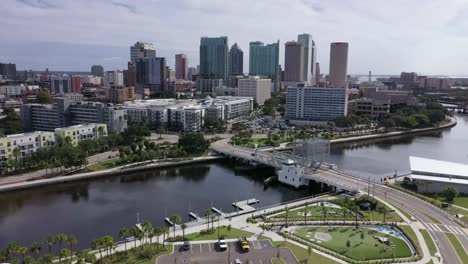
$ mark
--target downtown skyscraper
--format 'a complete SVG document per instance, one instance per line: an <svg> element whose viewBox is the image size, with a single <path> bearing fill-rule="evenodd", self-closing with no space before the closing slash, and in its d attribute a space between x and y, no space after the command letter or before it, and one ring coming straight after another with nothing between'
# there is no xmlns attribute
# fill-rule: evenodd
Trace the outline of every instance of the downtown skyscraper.
<svg viewBox="0 0 468 264"><path fill-rule="evenodd" d="M229 52L229 75L232 76L236 76L243 75L243 51L238 46L236 42L231 48Z"/></svg>
<svg viewBox="0 0 468 264"><path fill-rule="evenodd" d="M338 42L334 43L331 43L330 56L329 80L329 86L332 87L341 88L346 87L347 79L348 50L348 43L342 42Z"/></svg>
<svg viewBox="0 0 468 264"><path fill-rule="evenodd" d="M294 41L290 41L285 43L285 47L284 80L286 82L305 82L304 71L304 44Z"/></svg>
<svg viewBox="0 0 468 264"><path fill-rule="evenodd" d="M297 42L301 43L304 47L304 55L302 65L303 63L303 81L304 81L312 85L315 84L315 75L316 53L316 47L311 35L306 33L302 33L304 34L299 34L298 37Z"/></svg>
<svg viewBox="0 0 468 264"><path fill-rule="evenodd" d="M274 84L273 92L279 92L279 83L278 85L279 78L279 41L275 43L264 45L264 43L259 41L250 42L249 49L249 75L254 76L263 76L268 78L272 80Z"/></svg>
<svg viewBox="0 0 468 264"><path fill-rule="evenodd" d="M200 70L199 74L201 79L221 79L226 80L228 75L228 37L224 36L220 37L202 37L200 43Z"/></svg>
<svg viewBox="0 0 468 264"><path fill-rule="evenodd" d="M188 72L188 63L187 56L184 54L176 54L175 57L175 78L179 80L187 80Z"/></svg>
<svg viewBox="0 0 468 264"><path fill-rule="evenodd" d="M149 58L155 58L156 56L156 51L152 43L137 42L132 46L130 48L130 61L134 62L138 60L138 59Z"/></svg>

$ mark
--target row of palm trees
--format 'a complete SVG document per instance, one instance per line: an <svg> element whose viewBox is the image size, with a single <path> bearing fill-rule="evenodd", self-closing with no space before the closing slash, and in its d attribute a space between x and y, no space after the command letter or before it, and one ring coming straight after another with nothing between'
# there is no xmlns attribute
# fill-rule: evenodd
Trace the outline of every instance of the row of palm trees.
<svg viewBox="0 0 468 264"><path fill-rule="evenodd" d="M29 247L23 246L16 242L10 242L5 250L0 252L0 262L5 261L10 261L14 263L35 264L35 263L46 264L56 262L62 263L62 260L68 259L74 253L73 248L78 242L76 235L58 234L47 237L43 242L34 242ZM156 249L159 250L159 240L162 235L163 246L170 233L169 227L153 227L150 221L144 221L139 228L136 225L131 228L122 228L119 232L119 237L124 240L125 254L127 254L127 243L133 236L134 247L137 248L137 240L140 247L146 244L153 244L153 238L157 238ZM114 254L117 244L112 236L108 235L98 238L91 242L91 249L99 251L101 261L105 252L107 256ZM95 261L94 255L84 252L76 252L78 263L85 262L89 263ZM175 238L176 225L182 222L181 216L177 215L173 215L168 218L173 224L173 234ZM207 209L208 227L211 220L213 223L216 217ZM183 239L185 239L185 230L187 226L184 222L180 226L183 233ZM42 251L47 253L38 258Z"/></svg>
<svg viewBox="0 0 468 264"><path fill-rule="evenodd" d="M49 236L45 241L41 242L33 242L29 247L21 245L17 242L10 242L7 247L4 251L0 251L0 261L11 261L16 263L20 262L21 257L21 263L29 264L36 263L52 263L55 258L52 252L54 246L58 244L59 246L57 253L59 263L61 263L63 259L67 258L72 255L73 251L73 247L78 243L78 241L75 235L57 234L58 235ZM45 245L48 249L47 254L39 258L38 256L44 248ZM64 245L68 245L68 248L64 247Z"/></svg>

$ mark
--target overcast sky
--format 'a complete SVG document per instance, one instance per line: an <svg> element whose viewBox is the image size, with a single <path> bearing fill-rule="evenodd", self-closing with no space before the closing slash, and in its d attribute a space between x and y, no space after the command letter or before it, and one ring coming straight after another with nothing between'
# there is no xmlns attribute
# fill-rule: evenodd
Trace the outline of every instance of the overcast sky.
<svg viewBox="0 0 468 264"><path fill-rule="evenodd" d="M0 17L0 62L16 63L18 69L51 70L74 70L89 71L91 64L102 64L106 70L126 68L126 64L129 59L129 46L139 40L154 43L158 56L166 57L169 65L173 68L175 53L187 53L190 66L197 66L199 58L198 52L200 36L228 36L230 46L237 42L244 52L244 72L248 72L248 42L258 40L268 43L280 40L280 64L284 64L284 43L289 40L295 40L300 32L312 34L318 48L318 60L321 64L322 72L328 72L330 42L341 41L350 42L349 65L348 72L352 74L366 73L370 70L382 74L397 74L403 71L415 71L422 74L437 74L460 75L468 74L468 0L222 0L1 0Z"/></svg>

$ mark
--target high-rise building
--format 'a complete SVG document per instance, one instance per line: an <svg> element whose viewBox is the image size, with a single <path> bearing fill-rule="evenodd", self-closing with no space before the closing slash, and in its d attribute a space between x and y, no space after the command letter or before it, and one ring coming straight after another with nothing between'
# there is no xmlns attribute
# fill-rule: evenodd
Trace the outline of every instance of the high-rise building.
<svg viewBox="0 0 468 264"><path fill-rule="evenodd" d="M298 35L298 40L296 40L304 46L304 55L302 65L303 63L303 77L304 77L303 81L308 82L306 83L313 84L315 81L315 70L316 50L315 43L313 40L311 35L306 33Z"/></svg>
<svg viewBox="0 0 468 264"><path fill-rule="evenodd" d="M130 87L120 86L114 86L109 89L108 98L111 102L120 104L124 102L125 101L133 100L135 97L135 87L131 86Z"/></svg>
<svg viewBox="0 0 468 264"><path fill-rule="evenodd" d="M315 67L315 84L317 84L318 85L321 81L320 63L318 62L316 62Z"/></svg>
<svg viewBox="0 0 468 264"><path fill-rule="evenodd" d="M279 92L279 84L278 84L280 75L279 70L279 41L275 43L264 45L264 43L259 41L250 42L249 49L249 74L252 76L264 76L272 80L274 84L273 92Z"/></svg>
<svg viewBox="0 0 468 264"><path fill-rule="evenodd" d="M49 79L50 85L50 89L51 93L58 94L70 93L72 92L71 81L71 77L67 75L64 75L60 76L51 76Z"/></svg>
<svg viewBox="0 0 468 264"><path fill-rule="evenodd" d="M113 71L106 71L104 77L104 86L109 88L113 86L123 86L124 84L124 82L123 71L119 70L115 70Z"/></svg>
<svg viewBox="0 0 468 264"><path fill-rule="evenodd" d="M156 57L154 58L149 58L139 59L136 63L136 79L137 85L141 88L147 88L153 93L158 93L166 91L166 85L168 74L166 70L166 62L165 58Z"/></svg>
<svg viewBox="0 0 468 264"><path fill-rule="evenodd" d="M229 74L230 76L234 76L243 75L243 51L238 46L236 42L231 48L229 52Z"/></svg>
<svg viewBox="0 0 468 264"><path fill-rule="evenodd" d="M193 81L194 81L193 78L194 75L197 75L197 68L195 67L189 67L188 70L188 80Z"/></svg>
<svg viewBox="0 0 468 264"><path fill-rule="evenodd" d="M337 117L347 115L347 88L328 88L308 87L300 83L297 87L288 87L286 98L286 119L292 121L297 121L298 123L317 122L328 122L333 120Z"/></svg>
<svg viewBox="0 0 468 264"><path fill-rule="evenodd" d="M104 70L103 66L99 65L93 65L91 68L91 74L94 76L100 77L104 77Z"/></svg>
<svg viewBox="0 0 468 264"><path fill-rule="evenodd" d="M131 86L136 87L136 63L134 62L128 62L127 79L127 86Z"/></svg>
<svg viewBox="0 0 468 264"><path fill-rule="evenodd" d="M188 72L188 63L187 56L184 54L176 54L175 57L175 78L181 80L187 80Z"/></svg>
<svg viewBox="0 0 468 264"><path fill-rule="evenodd" d="M134 62L138 60L138 59L149 58L155 58L156 56L156 51L153 45L154 44L141 42L139 41L134 44L134 45L130 47L130 61Z"/></svg>
<svg viewBox="0 0 468 264"><path fill-rule="evenodd" d="M334 43L331 43L330 56L329 80L329 86L339 88L346 87L347 81L347 75L348 53L348 43L342 42L338 42Z"/></svg>
<svg viewBox="0 0 468 264"><path fill-rule="evenodd" d="M317 70L316 68L317 64L316 59L317 61L317 48L315 44L314 40L312 40L311 57L311 70L310 68L311 74L311 85L315 85L316 83L317 75L316 77Z"/></svg>
<svg viewBox="0 0 468 264"><path fill-rule="evenodd" d="M71 92L74 93L81 93L81 80L80 76L72 76L71 79Z"/></svg>
<svg viewBox="0 0 468 264"><path fill-rule="evenodd" d="M242 78L238 80L238 96L243 97L252 97L258 105L263 105L265 101L271 97L271 79L264 79L253 77L247 78Z"/></svg>
<svg viewBox="0 0 468 264"><path fill-rule="evenodd" d="M0 63L0 76L5 79L15 80L17 76L16 65L17 64L7 63Z"/></svg>
<svg viewBox="0 0 468 264"><path fill-rule="evenodd" d="M304 45L301 43L293 41L285 42L285 64L284 81L289 82L305 82L304 71Z"/></svg>
<svg viewBox="0 0 468 264"><path fill-rule="evenodd" d="M202 37L200 45L200 69L199 74L201 79L227 79L228 73L228 38L225 36L221 37Z"/></svg>

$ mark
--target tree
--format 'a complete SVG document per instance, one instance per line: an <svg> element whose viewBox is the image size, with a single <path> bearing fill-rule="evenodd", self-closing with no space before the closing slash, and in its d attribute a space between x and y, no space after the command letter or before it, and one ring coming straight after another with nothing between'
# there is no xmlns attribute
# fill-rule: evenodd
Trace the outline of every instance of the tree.
<svg viewBox="0 0 468 264"><path fill-rule="evenodd" d="M205 215L207 219L207 230L211 229L210 228L210 223L211 217L213 213L212 213L211 209L206 209L205 214Z"/></svg>
<svg viewBox="0 0 468 264"><path fill-rule="evenodd" d="M97 238L99 239L95 239L91 244L91 248L94 250L98 250L100 255L100 263L102 263L102 253L103 243L103 239L101 238Z"/></svg>
<svg viewBox="0 0 468 264"><path fill-rule="evenodd" d="M136 239L140 232L141 234L141 231L135 226L133 227L129 230L129 232L134 238L134 246L136 249L137 244L136 246Z"/></svg>
<svg viewBox="0 0 468 264"><path fill-rule="evenodd" d="M213 118L206 116L204 120L204 122L203 126L205 130L212 133L216 132L221 133L225 131L225 126L223 120L220 118Z"/></svg>
<svg viewBox="0 0 468 264"><path fill-rule="evenodd" d="M127 254L127 245L126 247L127 242L127 238L129 234L129 230L126 228L122 228L119 232L119 237L124 240L125 254Z"/></svg>
<svg viewBox="0 0 468 264"><path fill-rule="evenodd" d="M68 237L67 236L66 234L58 234L56 237L56 239L59 243L59 250L63 249L62 248L62 242L66 242Z"/></svg>
<svg viewBox="0 0 468 264"><path fill-rule="evenodd" d="M53 246L57 243L56 237L54 236L50 236L46 238L46 243L48 246L48 252L50 255Z"/></svg>
<svg viewBox="0 0 468 264"><path fill-rule="evenodd" d="M22 258L23 263L24 262L25 256L25 254L30 250L27 247L21 246L17 249L18 254L21 254Z"/></svg>
<svg viewBox="0 0 468 264"><path fill-rule="evenodd" d="M308 203L306 203L304 211L304 225L307 225L307 221L308 207Z"/></svg>
<svg viewBox="0 0 468 264"><path fill-rule="evenodd" d="M48 254L44 255L44 256L40 258L38 262L42 264L52 264L54 261L54 256L51 254Z"/></svg>
<svg viewBox="0 0 468 264"><path fill-rule="evenodd" d="M347 248L350 248L351 247L351 243L350 240L347 240L346 244Z"/></svg>
<svg viewBox="0 0 468 264"><path fill-rule="evenodd" d="M6 249L7 257L7 259L11 259L15 258L18 253L18 252L20 245L16 242L14 241L9 243Z"/></svg>
<svg viewBox="0 0 468 264"><path fill-rule="evenodd" d="M51 104L53 102L53 98L52 97L49 93L45 92L40 92L36 95L36 99L37 103L42 104Z"/></svg>
<svg viewBox="0 0 468 264"><path fill-rule="evenodd" d="M324 223L326 223L327 219L327 208L322 201L321 206L322 214Z"/></svg>
<svg viewBox="0 0 468 264"><path fill-rule="evenodd" d="M59 263L61 263L61 259L63 258L65 259L69 257L70 257L71 253L72 252L68 249L66 248L62 248L64 249L61 249L59 256Z"/></svg>
<svg viewBox="0 0 468 264"><path fill-rule="evenodd" d="M185 230L187 227L187 226L184 222L181 226L181 228L183 232L183 238L185 241Z"/></svg>
<svg viewBox="0 0 468 264"><path fill-rule="evenodd" d="M285 225L287 229L288 227L288 221L289 213L289 209L286 205L285 212L286 217L285 220L286 218Z"/></svg>
<svg viewBox="0 0 468 264"><path fill-rule="evenodd" d="M21 118L15 111L13 108L5 108L7 107L3 108L3 114L5 117L1 119L0 126L0 136L20 133L24 131L24 127L23 122Z"/></svg>
<svg viewBox="0 0 468 264"><path fill-rule="evenodd" d="M390 118L386 118L384 119L380 122L380 126L384 127L385 131L388 132L388 130L395 127L396 125L395 121L393 120L395 119Z"/></svg>
<svg viewBox="0 0 468 264"><path fill-rule="evenodd" d="M209 145L208 143L204 138L203 134L199 133L187 133L182 135L179 139L178 144L184 151L188 153L188 154L197 155L201 154L207 150Z"/></svg>
<svg viewBox="0 0 468 264"><path fill-rule="evenodd" d="M26 256L23 261L23 264L36 264L36 263L35 259L31 256Z"/></svg>
<svg viewBox="0 0 468 264"><path fill-rule="evenodd" d="M175 238L175 229L177 224L182 221L182 218L178 215L173 215L169 217L170 220L173 224L173 232Z"/></svg>
<svg viewBox="0 0 468 264"><path fill-rule="evenodd" d="M42 250L42 246L40 242L33 242L30 248L31 252L33 253L35 258L37 258L37 256L40 252Z"/></svg>
<svg viewBox="0 0 468 264"><path fill-rule="evenodd" d="M458 195L458 193L456 189L452 187L448 187L444 189L438 194L443 197L444 197L446 202L451 203L454 201L455 197L459 196Z"/></svg>
<svg viewBox="0 0 468 264"><path fill-rule="evenodd" d="M159 242L160 234L161 236L164 232L163 228L159 227L156 227L154 230L154 234L157 238L157 250L159 247Z"/></svg>
<svg viewBox="0 0 468 264"><path fill-rule="evenodd" d="M66 241L70 248L70 253L73 254L73 246L77 244L78 242L78 241L75 235L71 234L67 237Z"/></svg>

